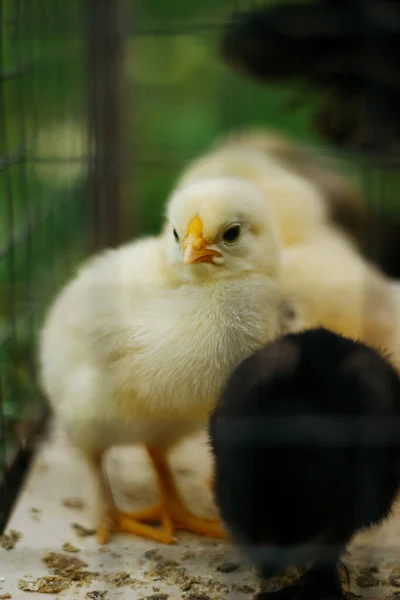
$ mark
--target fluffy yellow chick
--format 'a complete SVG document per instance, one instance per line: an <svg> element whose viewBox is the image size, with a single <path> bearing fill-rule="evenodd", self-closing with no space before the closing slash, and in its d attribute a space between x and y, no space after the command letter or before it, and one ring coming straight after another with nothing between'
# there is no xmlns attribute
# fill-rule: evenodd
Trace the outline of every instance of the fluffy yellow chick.
<svg viewBox="0 0 400 600"><path fill-rule="evenodd" d="M356 168L352 175L348 170L345 175L338 160L329 152L300 143L281 133L262 128L247 129L233 133L217 143L216 147L221 151L223 147L251 148L277 160L286 168L311 182L319 191L328 211L330 221L346 234L363 254L367 250L372 230L380 233L380 239L372 260L384 272L389 276L399 277L400 272L398 258L399 252L400 220L378 206L368 205L364 200ZM307 212L311 208L307 205Z"/></svg>
<svg viewBox="0 0 400 600"><path fill-rule="evenodd" d="M393 294L390 281L376 268L363 258L341 232L331 227L321 227L319 231L304 243L285 249L282 253L282 292L290 298L297 313L299 328L306 327L323 326L343 335L361 340L379 349L387 350L392 354L394 362L400 367L400 353L395 324L398 301Z"/></svg>
<svg viewBox="0 0 400 600"><path fill-rule="evenodd" d="M280 315L283 310L280 299L279 278L280 258L277 237L263 194L249 182L227 178L203 180L176 190L169 202L166 224L162 234L107 251L84 264L76 276L61 292L49 312L42 331L40 350L41 383L55 412L64 425L70 441L82 451L92 469L97 483L100 505L98 538L105 543L113 531L128 532L166 543L173 541L175 530L181 529L217 537L223 535L218 522L193 516L184 505L173 482L167 459L169 450L185 436L203 426L232 367L280 332ZM146 447L156 471L160 495L159 505L135 514L122 513L115 505L104 469L104 455L111 446L141 444Z"/></svg>
<svg viewBox="0 0 400 600"><path fill-rule="evenodd" d="M288 246L302 242L312 236L316 228L329 221L329 210L323 194L312 182L285 164L272 152L273 140L267 133L260 134L240 132L236 134L232 134L212 148L202 156L190 163L180 178L179 185L185 185L190 182L214 176L234 176L251 182L257 186L268 200L268 205L277 225L280 241L283 246ZM267 152L269 141L272 145L271 152Z"/></svg>
<svg viewBox="0 0 400 600"><path fill-rule="evenodd" d="M216 144L220 149L232 146L236 148L251 148L267 156L279 161L282 166L312 183L321 192L321 200L325 203L330 220L341 228L359 245L364 241L366 224L367 210L361 196L359 188L353 177L343 174L338 167L338 161L331 155L294 140L285 134L261 127L254 127L242 131L234 132Z"/></svg>
<svg viewBox="0 0 400 600"><path fill-rule="evenodd" d="M349 236L333 224L328 199L338 207L350 204L351 188L346 189L346 182L327 165L314 157L314 167L310 164L307 168L301 158L302 154L300 150L296 153L293 146L283 138L266 132L250 130L229 135L203 156L191 163L181 177L180 184L185 185L211 176L232 175L250 181L261 190L276 222L282 247L282 294L293 302L297 313L297 329L316 326L323 326L349 337L354 337L375 346L389 349L396 357L399 352L393 330L395 303L386 277L364 259Z"/></svg>

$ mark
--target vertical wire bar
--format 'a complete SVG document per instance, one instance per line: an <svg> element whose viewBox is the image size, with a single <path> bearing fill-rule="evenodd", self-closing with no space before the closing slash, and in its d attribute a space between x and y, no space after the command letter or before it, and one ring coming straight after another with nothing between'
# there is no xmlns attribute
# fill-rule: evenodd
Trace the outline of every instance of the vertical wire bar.
<svg viewBox="0 0 400 600"><path fill-rule="evenodd" d="M39 133L39 115L37 101L38 94L37 77L38 64L37 63L37 50L35 18L35 8L33 0L25 0L24 4L26 17L25 22L25 33L27 41L27 48L32 66L30 81L31 83L29 92L30 94L30 142L31 146L27 149L26 164L29 174L30 184L34 190L30 200L31 220L34 221L41 208L41 189L31 158L31 150L35 147ZM32 251L31 263L34 291L32 300L38 303L38 309L44 296L43 292L37 289L40 285L38 279L37 249L38 241L35 248L35 239L31 236L31 253ZM36 341L37 331L40 320L36 312L32 313L32 321L34 338Z"/></svg>
<svg viewBox="0 0 400 600"><path fill-rule="evenodd" d="M7 209L6 215L7 223L7 231L10 242L7 254L3 260L7 261L7 279L5 283L6 307L6 311L7 325L11 334L11 338L4 342L4 346L9 345L9 356L15 355L16 339L15 296L15 249L12 240L14 232L14 211L12 191L9 169L12 167L6 165L2 175L5 180L5 186ZM5 88L7 82L0 82L0 156L6 159L9 149L7 135L7 117L5 99ZM0 441L2 446L4 457L7 458L7 450L6 441L7 435L6 428L8 425L4 413L4 405L5 399L1 397L2 426L2 436ZM4 33L4 17L5 11L4 0L0 0L0 34ZM5 63L3 41L2 35L0 38L0 71L5 71ZM7 490L7 464L3 476L5 492ZM10 385L10 394L14 395L13 385Z"/></svg>
<svg viewBox="0 0 400 600"><path fill-rule="evenodd" d="M32 274L33 270L32 260L33 256L32 231L31 200L30 189L28 184L27 163L27 118L23 88L24 81L26 88L27 75L21 75L21 79L17 82L17 95L19 126L19 138L21 142L22 154L22 161L21 165L22 173L21 179L22 203L27 234L25 244L25 271L27 279L25 288L25 282L23 282L24 294L24 309L28 309L28 317L27 319L29 354L26 358L26 364L23 365L31 380L34 381L35 372L34 365L34 312L32 309L34 303ZM22 48L24 41L21 31L22 13L21 0L15 0L16 13L15 47L16 49L17 63L22 65L25 61L26 56L22 54ZM26 37L26 25L24 31Z"/></svg>
<svg viewBox="0 0 400 600"><path fill-rule="evenodd" d="M75 202L68 201L63 208L64 218L62 224L60 222L60 215L57 216L59 220L58 224L59 238L57 243L60 260L59 264L61 268L61 281L69 271L71 259L71 247L75 242L70 236L73 229L73 218L75 206ZM65 73L69 66L69 62L71 58L69 54L64 57L58 69L58 81L60 97L62 98L60 114L64 123L68 123L68 107L67 98L68 92L65 85ZM65 32L65 44L69 51L70 46L72 30L69 22ZM62 14L62 10L63 0L56 0L57 14ZM72 185L66 182L66 193L71 196L72 190ZM75 156L66 156L67 164L67 169L70 163L75 160ZM70 0L71 13L75 8L75 0ZM72 2L74 7L71 6Z"/></svg>
<svg viewBox="0 0 400 600"><path fill-rule="evenodd" d="M47 238L46 251L48 258L48 271L46 275L46 280L48 277L48 285L46 284L46 296L51 296L55 287L56 275L55 249L54 226L54 211L50 211L47 217ZM57 17L54 21L54 2L46 3L46 7L43 12L44 32L45 43L51 46L53 45L58 32L57 25ZM52 58L48 67L48 83L49 97L54 99L54 91L51 85L52 79L55 75L59 66L57 62L59 50L59 46L56 51L51 52ZM49 195L46 189L45 194L46 210L48 204L51 200ZM53 127L55 120L54 115L55 111L52 109L50 118L51 120L51 127ZM49 124L47 121L46 126L47 131L49 131ZM46 49L46 57L47 55L47 47Z"/></svg>
<svg viewBox="0 0 400 600"><path fill-rule="evenodd" d="M71 261L71 250L73 250L76 242L72 234L74 227L73 221L76 210L76 199L70 198L73 193L73 183L69 183L63 178L65 187L63 191L69 197L62 210L64 218L61 220L61 214L56 214L57 230L58 234L55 242L56 250L56 273L58 280L56 286L63 281L69 269ZM73 46L71 43L72 39L74 17L76 5L76 0L70 0L68 9L69 17L62 32L62 46L68 50L63 53L56 69L56 78L58 89L57 96L61 99L59 105L58 117L64 125L69 123L68 102L68 90L65 84L66 74L72 65L72 57L70 53ZM62 150L60 168L65 166L67 171L77 158L72 153L75 146L67 139L65 142L65 152ZM65 3L61 0L56 0L53 2L56 13L56 21L65 9Z"/></svg>
<svg viewBox="0 0 400 600"><path fill-rule="evenodd" d="M93 244L95 249L117 245L127 237L131 228L127 205L124 201L123 178L123 136L124 126L123 79L123 39L121 23L122 0L86 0L85 7L87 50L88 100L89 133L91 150L94 151L94 163L90 174L91 214L93 221Z"/></svg>

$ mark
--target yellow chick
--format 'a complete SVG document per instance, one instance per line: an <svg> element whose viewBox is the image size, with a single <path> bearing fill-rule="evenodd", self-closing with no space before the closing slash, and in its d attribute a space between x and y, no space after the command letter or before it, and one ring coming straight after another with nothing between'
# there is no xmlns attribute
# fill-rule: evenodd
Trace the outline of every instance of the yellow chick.
<svg viewBox="0 0 400 600"><path fill-rule="evenodd" d="M260 189L276 222L282 248L282 293L294 304L297 315L296 329L307 327L322 326L348 337L354 337L379 348L387 348L397 357L399 351L393 331L395 302L385 276L362 257L352 239L340 228L334 225L328 199L341 211L346 204L351 205L352 188L322 160L315 159L310 153L310 164L306 168L301 150L296 151L293 145L282 137L262 130L249 130L229 135L207 153L189 165L180 180L180 186L212 176L232 175L251 182Z"/></svg>
<svg viewBox="0 0 400 600"><path fill-rule="evenodd" d="M295 141L285 134L262 128L251 128L243 131L234 132L221 141L217 142L217 146L220 150L224 147L233 146L237 148L252 148L279 161L286 168L311 182L319 191L327 207L330 222L340 228L364 255L369 250L368 245L372 231L379 232L380 239L371 259L380 269L390 277L400 277L399 258L400 220L397 216L383 210L382 207L369 205L364 201L357 170L351 175L348 169L345 175L338 160L329 152Z"/></svg>
<svg viewBox="0 0 400 600"><path fill-rule="evenodd" d="M397 307L400 303L393 294L390 282L379 270L365 260L342 233L331 227L322 227L310 239L299 245L284 249L282 253L282 291L291 301L297 314L299 328L323 326L343 335L358 339L379 349L388 350L392 355L395 364L400 367L400 348L395 327Z"/></svg>
<svg viewBox="0 0 400 600"><path fill-rule="evenodd" d="M343 174L338 167L338 161L332 155L310 146L296 141L283 133L261 127L255 127L232 133L218 143L219 148L234 146L236 149L240 147L253 149L280 162L282 166L311 182L321 193L321 199L325 202L330 220L346 232L357 245L361 245L365 237L367 212L359 188L353 177Z"/></svg>
<svg viewBox="0 0 400 600"><path fill-rule="evenodd" d="M290 169L271 153L266 152L265 144L270 139L266 133L261 139L253 134L246 135L244 132L230 135L202 156L190 163L177 184L183 186L190 182L210 177L234 176L251 182L261 190L268 202L269 207L277 226L281 244L287 246L299 243L309 238L321 224L329 222L329 210L323 195L310 180Z"/></svg>
<svg viewBox="0 0 400 600"><path fill-rule="evenodd" d="M190 513L179 497L166 457L175 444L204 425L233 366L281 332L281 315L285 308L280 299L279 275L280 257L277 235L263 194L249 182L226 177L197 182L175 191L169 202L166 222L162 234L107 251L84 264L76 276L59 294L49 312L42 331L40 349L40 375L43 388L56 414L63 424L71 442L82 451L92 469L97 486L100 505L98 536L100 542L106 542L112 532L127 532L165 543L173 542L175 531L180 529L217 537L224 535L217 521L200 518ZM104 454L114 445L144 444L156 471L160 497L159 505L135 514L122 513L115 505L104 468Z"/></svg>

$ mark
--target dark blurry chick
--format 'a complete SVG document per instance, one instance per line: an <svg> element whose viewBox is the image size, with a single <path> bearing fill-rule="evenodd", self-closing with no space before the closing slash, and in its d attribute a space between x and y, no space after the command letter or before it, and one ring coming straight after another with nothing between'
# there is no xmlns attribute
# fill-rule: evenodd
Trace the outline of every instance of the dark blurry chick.
<svg viewBox="0 0 400 600"><path fill-rule="evenodd" d="M310 569L294 586L262 595L276 599L302 597L306 600L317 600L339 597L342 593L336 574L337 563L348 542L360 528L376 523L388 516L399 485L400 448L396 420L400 412L400 379L388 360L369 347L321 328L287 335L268 345L243 362L234 372L218 405L210 419L209 434L215 462L214 490L221 515L233 538L257 568L262 578L278 574L290 565L311 565Z"/></svg>

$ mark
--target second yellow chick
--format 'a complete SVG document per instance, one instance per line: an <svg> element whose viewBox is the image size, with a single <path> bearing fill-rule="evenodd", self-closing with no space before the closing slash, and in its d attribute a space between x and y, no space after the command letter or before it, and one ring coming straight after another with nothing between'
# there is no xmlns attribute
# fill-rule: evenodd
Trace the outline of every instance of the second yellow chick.
<svg viewBox="0 0 400 600"><path fill-rule="evenodd" d="M399 349L396 339L395 326L396 300L388 284L389 280L376 268L365 260L348 234L334 224L332 217L332 202L342 210L347 206L354 206L353 190L339 174L315 158L315 164L306 167L294 150L290 143L279 136L268 131L250 129L230 134L189 165L179 181L183 185L212 176L231 175L249 181L260 189L276 223L282 248L282 293L294 302L298 316L296 329L317 326L323 326L343 335L359 339L376 347L390 350L395 361L399 361Z"/></svg>

